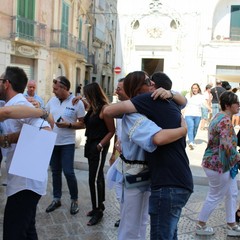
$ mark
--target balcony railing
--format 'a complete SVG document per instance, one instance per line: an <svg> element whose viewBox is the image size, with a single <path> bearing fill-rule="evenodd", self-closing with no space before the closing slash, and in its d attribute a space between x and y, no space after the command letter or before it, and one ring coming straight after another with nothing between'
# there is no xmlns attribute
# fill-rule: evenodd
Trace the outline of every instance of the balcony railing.
<svg viewBox="0 0 240 240"><path fill-rule="evenodd" d="M42 44L45 44L46 42L45 36L46 34L46 25L33 20L32 20L18 16L13 16L12 19L12 31L10 35L11 38L19 38L30 41Z"/></svg>
<svg viewBox="0 0 240 240"><path fill-rule="evenodd" d="M100 29L96 27L94 27L94 38L97 39L102 42L105 42L106 38L105 37L105 33Z"/></svg>
<svg viewBox="0 0 240 240"><path fill-rule="evenodd" d="M62 32L61 30L52 30L51 34L51 38L50 47L57 48L61 48L80 54L84 55L85 59L89 58L88 57L88 50L83 42L78 39L78 38L71 34L66 32Z"/></svg>
<svg viewBox="0 0 240 240"><path fill-rule="evenodd" d="M94 65L95 63L95 58L94 54L89 54L88 57L87 63L90 65Z"/></svg>

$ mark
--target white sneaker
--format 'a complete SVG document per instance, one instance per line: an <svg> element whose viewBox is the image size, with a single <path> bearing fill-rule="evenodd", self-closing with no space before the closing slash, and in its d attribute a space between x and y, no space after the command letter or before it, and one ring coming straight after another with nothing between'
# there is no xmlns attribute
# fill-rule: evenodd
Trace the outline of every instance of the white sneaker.
<svg viewBox="0 0 240 240"><path fill-rule="evenodd" d="M212 227L209 227L205 225L206 226L202 226L198 224L196 226L196 233L197 235L206 236L210 236L215 234L215 232Z"/></svg>
<svg viewBox="0 0 240 240"><path fill-rule="evenodd" d="M240 236L240 226L236 224L236 225L232 227L228 225L227 226L227 236Z"/></svg>
<svg viewBox="0 0 240 240"><path fill-rule="evenodd" d="M194 150L194 143L192 142L190 142L189 145L190 150Z"/></svg>

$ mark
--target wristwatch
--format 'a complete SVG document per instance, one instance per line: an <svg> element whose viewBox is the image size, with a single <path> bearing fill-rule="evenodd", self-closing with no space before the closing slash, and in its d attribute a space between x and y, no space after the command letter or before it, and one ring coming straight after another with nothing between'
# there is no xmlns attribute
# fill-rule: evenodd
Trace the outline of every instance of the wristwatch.
<svg viewBox="0 0 240 240"><path fill-rule="evenodd" d="M1 147L3 148L7 148L11 147L11 145L8 138L8 135L3 135L3 142Z"/></svg>
<svg viewBox="0 0 240 240"><path fill-rule="evenodd" d="M176 92L172 90L170 90L171 96L172 97L167 99L172 100L176 94Z"/></svg>

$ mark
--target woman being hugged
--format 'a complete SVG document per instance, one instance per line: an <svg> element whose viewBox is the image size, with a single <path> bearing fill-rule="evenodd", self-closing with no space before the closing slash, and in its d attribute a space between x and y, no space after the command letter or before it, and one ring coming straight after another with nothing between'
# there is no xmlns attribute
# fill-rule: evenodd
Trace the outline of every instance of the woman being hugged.
<svg viewBox="0 0 240 240"><path fill-rule="evenodd" d="M83 87L84 94L89 105L87 114L84 118L84 122L86 127L85 135L86 137L86 141L84 155L88 159L89 169L89 183L91 198L92 206L92 210L86 215L92 217L87 224L89 226L97 224L101 220L103 216L103 212L105 208L103 203L105 200L105 186L104 175L103 170L111 139L115 132L114 120L113 119L103 115L103 109L109 104L108 99L101 88L98 83L94 82L87 85Z"/></svg>
<svg viewBox="0 0 240 240"><path fill-rule="evenodd" d="M148 204L150 193L150 183L145 181L131 187L127 183L126 174L133 176L149 169L150 161L145 160L145 151L152 153L158 151L157 147L163 145L165 146L177 141L185 138L187 130L184 119L181 117L181 113L178 105L172 101L171 92L162 88L160 93L165 96L164 100L150 100L156 103L160 101L162 102L157 108L176 123L175 126L169 125L169 129L163 129L144 115L136 112L129 114L124 114L122 118L121 146L117 145L117 150L121 152L120 159L113 163L108 172L107 179L108 183L114 182L122 187L122 193L120 211L121 220L118 231L118 240L142 240L146 239L146 228L149 221L148 208ZM150 95L154 88L154 82L150 80L147 74L142 71L135 71L128 74L124 80L124 91L130 100L139 95L148 95L151 99ZM129 110L127 105L131 102L123 101L118 103L109 105L104 111L105 115L116 116ZM165 85L164 82L171 86L171 81L163 72L159 77L160 85ZM166 166L164 159L158 158L157 161L162 163ZM150 112L157 112L154 103ZM184 97L178 96L180 102L185 101ZM154 236L150 239L160 239ZM171 159L167 161L172 163ZM166 218L166 224L169 225ZM154 175L150 172L151 177ZM158 170L158 175L161 175ZM181 198L184 198L182 193ZM164 206L165 210L168 207ZM164 232L167 232L166 227ZM160 153L164 153L162 150ZM169 170L164 171L169 172ZM154 222L158 223L159 221Z"/></svg>
<svg viewBox="0 0 240 240"><path fill-rule="evenodd" d="M209 191L199 216L198 223L196 227L196 234L201 235L213 235L214 231L212 227L207 227L206 223L211 214L220 202L225 198L226 219L227 225L227 236L240 236L240 228L235 221L235 213L237 205L237 200L238 190L236 176L238 169L238 164L240 160L240 156L236 148L237 146L237 138L231 119L234 114L238 113L239 109L239 101L237 95L232 92L227 91L220 94L220 103L222 111L216 114L209 126L208 139L208 144L203 157L202 165L209 181Z"/></svg>

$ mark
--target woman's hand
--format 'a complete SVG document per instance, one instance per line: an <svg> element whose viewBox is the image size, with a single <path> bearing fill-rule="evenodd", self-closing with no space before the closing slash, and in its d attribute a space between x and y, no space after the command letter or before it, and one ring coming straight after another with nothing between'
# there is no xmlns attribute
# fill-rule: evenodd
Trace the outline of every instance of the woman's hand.
<svg viewBox="0 0 240 240"><path fill-rule="evenodd" d="M161 99L167 99L172 97L172 93L168 90L166 90L163 88L159 88L157 89L152 93L151 98L152 96L155 101L158 97Z"/></svg>

